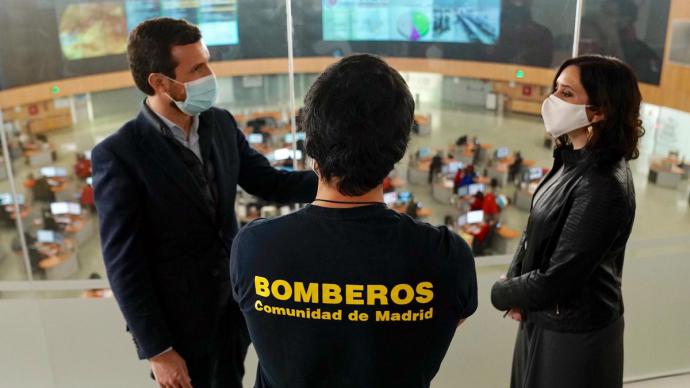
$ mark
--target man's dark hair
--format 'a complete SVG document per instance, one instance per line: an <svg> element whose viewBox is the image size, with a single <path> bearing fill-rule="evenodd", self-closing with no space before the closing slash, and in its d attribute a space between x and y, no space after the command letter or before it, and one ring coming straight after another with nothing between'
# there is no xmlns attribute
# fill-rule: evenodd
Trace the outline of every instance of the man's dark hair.
<svg viewBox="0 0 690 388"><path fill-rule="evenodd" d="M173 46L192 44L201 40L202 35L198 28L184 20L167 18L157 18L148 20L140 24L130 33L127 48L127 53L130 67L135 83L140 90L148 95L153 95L155 92L148 82L149 73L161 73L171 78L175 78L174 70L177 65L170 54Z"/></svg>
<svg viewBox="0 0 690 388"><path fill-rule="evenodd" d="M366 54L347 56L329 67L316 79L305 98L302 123L307 135L306 153L318 163L318 170L321 179L327 182L335 182L340 193L347 196L357 196L365 194L379 185L404 155L409 141L415 105L406 83L399 73L380 58Z"/></svg>

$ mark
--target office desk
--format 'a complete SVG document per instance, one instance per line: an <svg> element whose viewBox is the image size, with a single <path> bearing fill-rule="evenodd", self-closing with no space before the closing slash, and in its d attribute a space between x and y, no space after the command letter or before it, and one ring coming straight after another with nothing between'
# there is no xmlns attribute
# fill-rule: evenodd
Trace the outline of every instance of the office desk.
<svg viewBox="0 0 690 388"><path fill-rule="evenodd" d="M87 216L69 216L70 220L70 223L65 224L64 233L77 241L78 244L84 244L93 237L95 230L95 221L93 217Z"/></svg>
<svg viewBox="0 0 690 388"><path fill-rule="evenodd" d="M21 219L24 219L28 217L31 213L32 208L26 205L20 205L20 215ZM8 205L4 207L4 209L8 214L9 212L10 217L12 220L16 220L16 216L15 207L14 205Z"/></svg>
<svg viewBox="0 0 690 388"><path fill-rule="evenodd" d="M407 179L411 184L418 185L428 185L428 177L431 163L431 159L419 161L408 166L407 175Z"/></svg>
<svg viewBox="0 0 690 388"><path fill-rule="evenodd" d="M513 202L518 209L529 212L531 209L531 205L533 194L529 189L524 189L520 188L516 190Z"/></svg>
<svg viewBox="0 0 690 388"><path fill-rule="evenodd" d="M35 150L28 150L23 153L26 158L28 163L31 167L41 167L52 163L52 149L37 149Z"/></svg>
<svg viewBox="0 0 690 388"><path fill-rule="evenodd" d="M474 150L476 145L472 144L468 144L464 146L457 146L453 144L449 146L449 150L456 160L461 162L466 165L473 164L474 160ZM479 161L485 160L492 146L491 144L480 144L481 149L480 154Z"/></svg>
<svg viewBox="0 0 690 388"><path fill-rule="evenodd" d="M441 181L435 182L432 186L432 197L440 203L445 205L449 205L453 194L454 183L453 180L444 177Z"/></svg>
<svg viewBox="0 0 690 388"><path fill-rule="evenodd" d="M43 252L50 255L38 263L39 268L43 269L46 274L46 279L51 280L59 280L68 278L78 272L79 266L77 256L77 248L72 239L65 239L63 245L50 243L37 243L36 246Z"/></svg>
<svg viewBox="0 0 690 388"><path fill-rule="evenodd" d="M492 247L496 254L506 254L508 250L508 242L517 238L520 237L520 232L516 230L511 229L504 225L497 229L497 232L492 243Z"/></svg>
<svg viewBox="0 0 690 388"><path fill-rule="evenodd" d="M488 169L487 173L490 178L495 178L499 183L499 185L504 186L508 184L508 178L510 165L511 165L515 162L515 158L512 156L505 158L495 161L493 165ZM536 164L536 160L523 160L522 166L522 170L526 169L531 168ZM517 176L518 178L523 171L519 171Z"/></svg>
<svg viewBox="0 0 690 388"><path fill-rule="evenodd" d="M51 186L51 190L55 195L55 202L73 202L76 198L76 193L74 189L74 185L66 181L62 180L59 185L55 186Z"/></svg>
<svg viewBox="0 0 690 388"><path fill-rule="evenodd" d="M76 252L68 252L62 254L49 257L40 261L38 265L41 269L45 270L46 278L48 280L59 280L66 279L78 272L79 268Z"/></svg>
<svg viewBox="0 0 690 388"><path fill-rule="evenodd" d="M431 117L428 115L424 115L416 114L418 115L414 115L414 119L417 123L418 125L419 135L423 135L430 134L431 132Z"/></svg>
<svg viewBox="0 0 690 388"><path fill-rule="evenodd" d="M684 175L685 171L675 165L668 166L660 162L653 162L651 165L649 170L648 181L662 187L674 189L677 189Z"/></svg>

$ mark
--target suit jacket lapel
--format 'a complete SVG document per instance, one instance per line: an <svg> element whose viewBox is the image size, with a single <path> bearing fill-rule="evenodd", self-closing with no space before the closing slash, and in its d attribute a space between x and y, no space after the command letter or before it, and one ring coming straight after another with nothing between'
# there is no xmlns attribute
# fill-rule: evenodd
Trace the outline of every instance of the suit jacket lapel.
<svg viewBox="0 0 690 388"><path fill-rule="evenodd" d="M140 133L140 146L143 148L144 154L151 158L160 168L179 188L202 213L211 221L215 224L215 220L207 207L201 189L180 157L170 144L168 144L169 140L165 138L160 129L156 124L161 125L166 125L151 113L147 111L148 107L143 107L137 119L138 128Z"/></svg>
<svg viewBox="0 0 690 388"><path fill-rule="evenodd" d="M217 205L218 221L221 226L224 220L230 213L229 205L233 197L232 192L235 188L229 187L229 172L227 168L229 165L226 152L219 143L221 142L223 128L217 128L213 111L207 111L200 115L200 141L202 153L206 161L213 163L215 171L215 181L218 192L218 203Z"/></svg>

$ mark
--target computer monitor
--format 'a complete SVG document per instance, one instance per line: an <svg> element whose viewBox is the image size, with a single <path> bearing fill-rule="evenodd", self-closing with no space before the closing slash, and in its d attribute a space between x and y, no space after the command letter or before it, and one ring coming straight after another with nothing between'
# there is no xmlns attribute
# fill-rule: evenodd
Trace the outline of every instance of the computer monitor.
<svg viewBox="0 0 690 388"><path fill-rule="evenodd" d="M508 157L510 152L508 147L500 147L496 152L496 156L498 159L502 159Z"/></svg>
<svg viewBox="0 0 690 388"><path fill-rule="evenodd" d="M543 171L541 168L537 167L533 168L530 168L529 171L529 180L538 180L542 178L543 176Z"/></svg>
<svg viewBox="0 0 690 388"><path fill-rule="evenodd" d="M299 150L295 152L288 148L282 148L280 149L276 149L273 153L273 160L277 161L286 160L291 158L297 160L303 160L303 152Z"/></svg>
<svg viewBox="0 0 690 388"><path fill-rule="evenodd" d="M464 197L469 195L469 186L463 186L458 188L457 195L461 197Z"/></svg>
<svg viewBox="0 0 690 388"><path fill-rule="evenodd" d="M91 160L92 152L91 150L86 150L88 151L84 151L84 156L85 156L87 160Z"/></svg>
<svg viewBox="0 0 690 388"><path fill-rule="evenodd" d="M470 224L475 224L482 223L484 220L484 213L481 209L476 211L471 211L467 213L467 223Z"/></svg>
<svg viewBox="0 0 690 388"><path fill-rule="evenodd" d="M296 139L299 140L306 140L306 132L296 132ZM287 143L292 143L294 140L293 134L292 133L288 133L290 134L285 135L284 141Z"/></svg>
<svg viewBox="0 0 690 388"><path fill-rule="evenodd" d="M295 171L294 170L294 168L289 166L280 166L275 169L282 171L291 172Z"/></svg>
<svg viewBox="0 0 690 388"><path fill-rule="evenodd" d="M484 192L485 190L485 185L483 184L472 184L468 186L468 194L471 195L475 195L479 192Z"/></svg>
<svg viewBox="0 0 690 388"><path fill-rule="evenodd" d="M411 193L409 192L402 192L398 193L398 200L401 202L407 203L407 202L411 201L412 197Z"/></svg>
<svg viewBox="0 0 690 388"><path fill-rule="evenodd" d="M77 203L69 203L69 208L68 206L69 214L76 215L80 215L82 210L81 205Z"/></svg>
<svg viewBox="0 0 690 388"><path fill-rule="evenodd" d="M56 202L51 204L51 211L53 215L81 215L81 206L77 203L60 202Z"/></svg>
<svg viewBox="0 0 690 388"><path fill-rule="evenodd" d="M13 193L4 193L0 194L0 205L5 206L10 205L14 205L15 203L15 199L12 194ZM22 205L24 204L25 199L23 194L17 194L16 199L17 204Z"/></svg>
<svg viewBox="0 0 690 388"><path fill-rule="evenodd" d="M86 183L89 185L93 185L93 177L90 177L86 178Z"/></svg>
<svg viewBox="0 0 690 388"><path fill-rule="evenodd" d="M291 155L291 151L287 148L282 148L280 149L276 149L273 154L276 161L279 161L289 159Z"/></svg>
<svg viewBox="0 0 690 388"><path fill-rule="evenodd" d="M450 162L447 167L448 167L448 174L454 175L458 172L457 171L462 169L463 167L463 163L461 162Z"/></svg>
<svg viewBox="0 0 690 388"><path fill-rule="evenodd" d="M388 193L384 193L384 201L388 206L392 205L397 202L398 198L398 196L396 192L390 192Z"/></svg>
<svg viewBox="0 0 690 388"><path fill-rule="evenodd" d="M463 215L458 218L457 223L458 226L463 226L467 224L467 215Z"/></svg>
<svg viewBox="0 0 690 388"><path fill-rule="evenodd" d="M431 156L432 152L431 148L426 147L424 148L420 148L419 151L419 157L422 158L426 158Z"/></svg>
<svg viewBox="0 0 690 388"><path fill-rule="evenodd" d="M37 241L40 243L59 243L64 240L63 236L53 231L49 230L37 230Z"/></svg>
<svg viewBox="0 0 690 388"><path fill-rule="evenodd" d="M66 177L67 175L67 170L63 168L53 167L44 167L40 169L40 171L41 175L48 178L62 177Z"/></svg>
<svg viewBox="0 0 690 388"><path fill-rule="evenodd" d="M261 134L250 134L247 136L247 140L249 144L259 144L263 143L263 135Z"/></svg>

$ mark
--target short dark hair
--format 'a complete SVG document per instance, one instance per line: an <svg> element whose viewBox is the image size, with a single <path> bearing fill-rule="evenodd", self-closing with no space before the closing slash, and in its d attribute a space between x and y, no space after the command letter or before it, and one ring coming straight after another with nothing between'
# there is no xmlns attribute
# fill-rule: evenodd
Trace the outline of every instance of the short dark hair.
<svg viewBox="0 0 690 388"><path fill-rule="evenodd" d="M365 194L379 185L404 155L409 141L415 106L413 98L406 83L399 73L380 58L367 54L358 54L346 57L331 65L316 79L306 96L302 124L307 134L306 153L318 163L318 171L322 180L330 182L335 178L339 193L348 196L357 196Z"/></svg>
<svg viewBox="0 0 690 388"><path fill-rule="evenodd" d="M556 91L556 80L565 68L572 65L577 66L580 71L580 80L589 98L589 103L604 114L604 121L592 124L593 130L592 137L586 147L598 161L614 162L624 158L628 160L639 158L639 151L638 147L639 139L645 134L640 116L641 93L639 89L637 77L629 66L617 58L598 55L587 55L569 59L563 63L555 75L553 87ZM557 146L561 147L569 144L569 137L565 135L557 139Z"/></svg>
<svg viewBox="0 0 690 388"><path fill-rule="evenodd" d="M170 54L173 46L197 43L202 37L200 30L194 25L180 19L164 18L155 18L143 22L133 29L129 36L127 48L128 61L135 83L140 90L148 95L153 95L155 92L148 82L148 76L152 73L161 73L171 78L175 78L174 70L177 65Z"/></svg>

